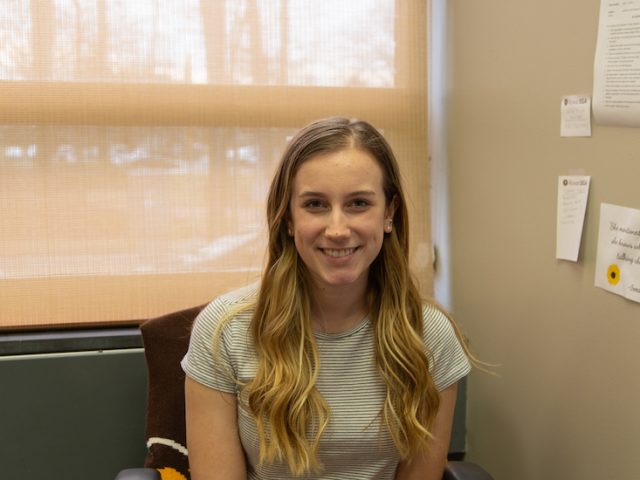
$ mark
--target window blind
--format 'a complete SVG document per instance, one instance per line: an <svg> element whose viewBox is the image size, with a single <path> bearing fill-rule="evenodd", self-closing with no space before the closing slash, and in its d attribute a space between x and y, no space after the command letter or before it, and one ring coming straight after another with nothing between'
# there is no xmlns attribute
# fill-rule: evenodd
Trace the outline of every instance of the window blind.
<svg viewBox="0 0 640 480"><path fill-rule="evenodd" d="M178 1L72 0L5 0L0 15L0 329L129 323L208 301L223 292L259 278L265 250L264 203L271 176L288 139L298 129L316 118L338 115L366 119L384 132L399 159L410 203L414 268L425 294L431 290L431 249L429 244L426 76L426 8L420 0L363 0L310 2L303 0L198 0Z"/></svg>

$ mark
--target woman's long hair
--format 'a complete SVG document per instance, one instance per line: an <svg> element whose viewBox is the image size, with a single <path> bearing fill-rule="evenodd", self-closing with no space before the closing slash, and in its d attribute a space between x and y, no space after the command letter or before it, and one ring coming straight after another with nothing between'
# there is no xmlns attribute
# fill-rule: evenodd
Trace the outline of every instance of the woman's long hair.
<svg viewBox="0 0 640 480"><path fill-rule="evenodd" d="M361 149L371 154L382 168L386 203L396 202L392 233L385 233L381 251L370 267L367 298L369 313L375 332L375 361L386 386L386 397L381 415L402 459L410 459L427 446L431 427L439 406L439 394L429 373L429 355L423 344L422 300L409 269L408 215L397 163L389 145L378 131L366 122L339 118L331 118L314 122L303 129L289 142L270 188L267 204L267 217L269 234L268 255L251 325L251 335L259 358L255 378L244 386L242 397L256 421L260 442L260 462L286 461L292 472L298 475L322 468L317 459L319 442L330 416L330 407L316 388L319 358L310 319L310 303L307 275L288 230L291 217L290 207L294 178L301 164L313 156L353 148Z"/></svg>

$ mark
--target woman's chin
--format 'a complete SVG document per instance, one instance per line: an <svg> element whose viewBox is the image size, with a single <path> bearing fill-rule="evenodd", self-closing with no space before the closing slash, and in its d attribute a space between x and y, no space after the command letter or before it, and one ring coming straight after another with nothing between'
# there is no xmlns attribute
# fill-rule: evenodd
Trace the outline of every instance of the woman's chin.
<svg viewBox="0 0 640 480"><path fill-rule="evenodd" d="M366 283L368 276L366 275L360 275L353 273L342 272L342 273L330 275L325 275L316 281L318 286L326 288L342 288L346 289L352 287L356 287L361 286L362 282Z"/></svg>

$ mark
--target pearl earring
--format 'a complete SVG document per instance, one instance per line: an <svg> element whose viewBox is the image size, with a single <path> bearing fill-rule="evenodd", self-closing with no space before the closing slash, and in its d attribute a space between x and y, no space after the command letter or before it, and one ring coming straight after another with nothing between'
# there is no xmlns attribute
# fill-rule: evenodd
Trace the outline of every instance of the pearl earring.
<svg viewBox="0 0 640 480"><path fill-rule="evenodd" d="M392 231L393 223L392 219L388 219L386 224L385 226L385 230L388 234L389 233Z"/></svg>

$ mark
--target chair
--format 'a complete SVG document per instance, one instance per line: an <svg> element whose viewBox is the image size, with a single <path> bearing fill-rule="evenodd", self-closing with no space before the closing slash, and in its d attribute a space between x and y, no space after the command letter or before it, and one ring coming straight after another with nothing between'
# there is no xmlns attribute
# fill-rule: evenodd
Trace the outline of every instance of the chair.
<svg viewBox="0 0 640 480"><path fill-rule="evenodd" d="M184 373L181 368L180 361L187 351L192 324L196 317L206 305L201 305L145 321L140 327L141 331L148 373L147 398L146 433L148 451L143 468L133 468L121 470L115 480L189 480L188 461L186 446L184 386ZM448 462L443 480L492 480L491 476L479 466L470 462L460 461Z"/></svg>

